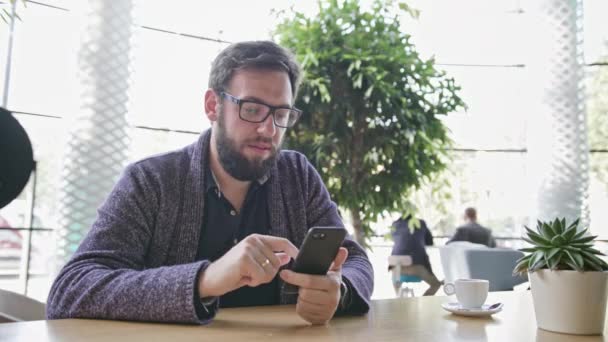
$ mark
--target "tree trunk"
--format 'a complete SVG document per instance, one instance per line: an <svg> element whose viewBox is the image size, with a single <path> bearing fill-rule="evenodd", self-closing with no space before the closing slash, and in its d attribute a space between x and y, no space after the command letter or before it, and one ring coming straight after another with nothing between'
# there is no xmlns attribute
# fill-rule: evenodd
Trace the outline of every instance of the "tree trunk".
<svg viewBox="0 0 608 342"><path fill-rule="evenodd" d="M362 221L360 215L359 208L349 208L351 215L352 224L354 229L354 236L356 241L362 246L367 249L367 244L365 240L365 234L364 234Z"/></svg>

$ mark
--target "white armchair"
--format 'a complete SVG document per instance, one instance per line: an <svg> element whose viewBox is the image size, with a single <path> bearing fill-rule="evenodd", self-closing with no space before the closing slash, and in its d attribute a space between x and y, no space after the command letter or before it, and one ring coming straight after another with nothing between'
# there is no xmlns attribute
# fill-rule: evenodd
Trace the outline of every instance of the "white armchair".
<svg viewBox="0 0 608 342"><path fill-rule="evenodd" d="M439 247L440 256L445 278L445 282L451 282L457 279L485 279L489 281L489 291L499 291L512 290L514 286L523 283L527 281L527 277L515 276L512 273L517 260L524 255L522 252L516 250L503 248L489 248L485 246L468 242L453 242L448 245Z"/></svg>

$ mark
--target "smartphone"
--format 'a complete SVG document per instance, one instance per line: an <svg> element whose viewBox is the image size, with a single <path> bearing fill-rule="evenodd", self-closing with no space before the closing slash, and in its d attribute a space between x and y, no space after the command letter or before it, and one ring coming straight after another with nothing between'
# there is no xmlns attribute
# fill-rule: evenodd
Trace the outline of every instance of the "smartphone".
<svg viewBox="0 0 608 342"><path fill-rule="evenodd" d="M346 235L346 230L341 227L313 227L308 232L291 269L295 272L317 275L325 275L328 271L339 250Z"/></svg>
<svg viewBox="0 0 608 342"><path fill-rule="evenodd" d="M292 271L302 273L317 275L325 275L328 271L339 250L346 235L346 230L341 227L313 227L308 232L300 248L297 256L292 267ZM283 283L283 292L290 294L297 294L299 290L297 286L287 283Z"/></svg>

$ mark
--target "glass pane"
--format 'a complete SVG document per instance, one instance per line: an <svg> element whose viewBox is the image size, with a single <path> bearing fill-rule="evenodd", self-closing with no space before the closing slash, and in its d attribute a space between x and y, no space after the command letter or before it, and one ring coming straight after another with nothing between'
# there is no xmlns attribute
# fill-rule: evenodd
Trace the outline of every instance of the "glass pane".
<svg viewBox="0 0 608 342"><path fill-rule="evenodd" d="M526 147L526 117L530 114L529 110L531 101L527 101L526 73L524 69L518 68L483 68L461 67L444 67L448 75L455 78L457 84L463 88L460 94L468 107L467 112L453 113L449 114L442 119L450 129L451 135L455 142L457 147L479 149L522 149Z"/></svg>
<svg viewBox="0 0 608 342"><path fill-rule="evenodd" d="M136 17L138 24L183 33L234 42L238 41L268 39L270 30L274 27L275 15L271 13L271 9L286 9L294 5L296 9L307 8L316 8L316 1L299 1L269 0L261 2L256 2L241 0L215 1L212 6L208 2L200 1L172 1L170 8L165 0L138 0L136 9L137 13Z"/></svg>
<svg viewBox="0 0 608 342"><path fill-rule="evenodd" d="M408 2L411 7L421 10L420 17L415 20L403 14L402 27L403 31L412 35L412 41L426 59L434 55L439 63L488 64L513 64L520 63L523 55L522 44L525 39L525 23L527 19L520 13L517 1L482 1L419 0Z"/></svg>
<svg viewBox="0 0 608 342"><path fill-rule="evenodd" d="M53 228L56 226L57 198L56 199L58 180L60 179L62 151L62 142L60 138L64 129L65 121L61 119L22 115L14 115L19 121L26 131L32 143L34 154L34 159L37 165L36 170L36 195L34 199L34 219L33 226L40 228ZM26 212L26 196L31 195L31 187L35 178L31 177L28 186L18 199L7 207L16 206L20 207L22 212ZM25 221L21 221L21 224L25 224Z"/></svg>
<svg viewBox="0 0 608 342"><path fill-rule="evenodd" d="M207 85L211 62L215 56L225 45L217 43L182 37L154 31L139 29L137 35L137 44L133 67L131 98L132 102L129 118L133 125L175 129L199 132L207 128L209 124L204 112L203 101Z"/></svg>
<svg viewBox="0 0 608 342"><path fill-rule="evenodd" d="M2 106L2 102L4 94L4 88L6 73L5 74L6 68L9 39L9 25L5 24L4 22L0 21L0 106Z"/></svg>
<svg viewBox="0 0 608 342"><path fill-rule="evenodd" d="M608 229L606 226L606 222L608 222L608 211L605 209L608 208L608 153L592 153L590 157L590 164L591 168L589 190L590 228L593 234L599 235L599 239L603 239L608 240Z"/></svg>
<svg viewBox="0 0 608 342"><path fill-rule="evenodd" d="M21 293L23 290L19 281L19 272L21 256L21 246L22 248L24 233L19 231L0 229L0 289ZM0 213L0 227L3 227L2 217L5 213L4 208Z"/></svg>
<svg viewBox="0 0 608 342"><path fill-rule="evenodd" d="M604 58L608 55L608 23L606 20L606 13L608 13L608 2L599 0L593 1L585 1L583 4L584 18L584 47L585 59L587 63L591 63L596 62Z"/></svg>
<svg viewBox="0 0 608 342"><path fill-rule="evenodd" d="M454 160L443 177L449 184L443 191L451 196L447 199L441 200L431 194L433 189L428 184L416 194L414 200L419 209L420 217L426 221L436 235L451 235L457 226L463 224L462 215L465 208L471 206L477 208L478 212L479 223L491 229L496 237L520 237L524 224L527 224L529 208L531 208L533 199L527 187L526 155L522 153L496 152L454 152Z"/></svg>
<svg viewBox="0 0 608 342"><path fill-rule="evenodd" d="M196 134L158 131L143 129L134 129L132 132L132 149L131 160L136 161L153 155L170 151L180 149L197 141L200 135Z"/></svg>
<svg viewBox="0 0 608 342"><path fill-rule="evenodd" d="M54 278L51 277L52 273L56 246L55 235L53 231L34 231L32 235L30 257L30 261L28 287L27 295L40 301L46 302L50 287Z"/></svg>
<svg viewBox="0 0 608 342"><path fill-rule="evenodd" d="M75 18L68 12L44 6L29 3L20 14L22 20L16 23L15 30L9 101L8 106L11 110L18 111L48 114L61 116L71 113L78 105L78 93L76 85L78 34Z"/></svg>

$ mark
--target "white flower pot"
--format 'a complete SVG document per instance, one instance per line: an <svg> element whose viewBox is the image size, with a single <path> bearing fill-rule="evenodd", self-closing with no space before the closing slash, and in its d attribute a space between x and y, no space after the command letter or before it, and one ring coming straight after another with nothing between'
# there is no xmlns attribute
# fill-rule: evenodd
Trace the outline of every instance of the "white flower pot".
<svg viewBox="0 0 608 342"><path fill-rule="evenodd" d="M551 271L544 269L529 274L536 318L538 327L545 330L562 333L588 335L603 334L608 290L608 272Z"/></svg>

